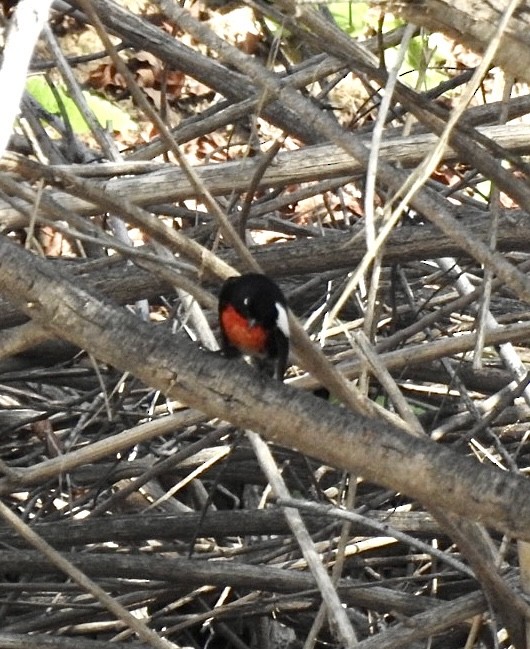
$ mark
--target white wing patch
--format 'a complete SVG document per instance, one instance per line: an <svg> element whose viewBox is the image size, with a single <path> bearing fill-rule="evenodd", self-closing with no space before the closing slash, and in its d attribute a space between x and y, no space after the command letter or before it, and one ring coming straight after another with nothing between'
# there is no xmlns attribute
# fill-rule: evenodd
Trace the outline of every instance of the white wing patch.
<svg viewBox="0 0 530 649"><path fill-rule="evenodd" d="M280 303L276 302L276 307L278 315L277 321L277 325L281 332L288 338L290 334L289 327L288 317L286 309Z"/></svg>

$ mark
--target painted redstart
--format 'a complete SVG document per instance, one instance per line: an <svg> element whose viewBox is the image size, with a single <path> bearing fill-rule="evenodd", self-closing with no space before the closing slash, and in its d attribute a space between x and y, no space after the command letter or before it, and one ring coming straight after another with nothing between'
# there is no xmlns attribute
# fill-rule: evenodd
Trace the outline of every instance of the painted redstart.
<svg viewBox="0 0 530 649"><path fill-rule="evenodd" d="M286 299L277 284L262 274L250 273L237 277L230 278L223 284L219 297L219 318L222 342L222 352L226 357L231 358L243 355L251 357L259 369L282 381L287 367L289 347L289 329Z"/></svg>

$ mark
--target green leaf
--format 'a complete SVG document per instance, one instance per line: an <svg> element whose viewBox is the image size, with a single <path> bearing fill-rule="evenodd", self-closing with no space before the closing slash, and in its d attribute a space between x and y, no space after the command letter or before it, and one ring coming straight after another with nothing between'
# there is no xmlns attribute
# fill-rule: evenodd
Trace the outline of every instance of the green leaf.
<svg viewBox="0 0 530 649"><path fill-rule="evenodd" d="M421 35L411 40L408 48L406 60L402 72L408 69L412 71L407 77L406 82L411 86L415 87L419 78L420 71L423 71L422 77L422 82L420 90L428 90L447 80L448 76L442 69L445 60L437 53L436 48L432 48L429 36Z"/></svg>
<svg viewBox="0 0 530 649"><path fill-rule="evenodd" d="M366 27L368 23L368 16L369 4L362 2L343 2L339 1L328 4L328 8L338 26L344 31L354 36L360 35Z"/></svg>
<svg viewBox="0 0 530 649"><path fill-rule="evenodd" d="M87 104L100 124L105 128L109 124L114 131L138 130L138 126L130 117L128 113L109 101L97 95L83 90L83 95ZM61 110L56 99L44 76L33 76L28 79L26 88L29 93L44 109L53 114L61 115ZM75 103L67 93L66 88L62 85L57 85L56 90L62 102L72 128L76 134L83 134L90 131Z"/></svg>

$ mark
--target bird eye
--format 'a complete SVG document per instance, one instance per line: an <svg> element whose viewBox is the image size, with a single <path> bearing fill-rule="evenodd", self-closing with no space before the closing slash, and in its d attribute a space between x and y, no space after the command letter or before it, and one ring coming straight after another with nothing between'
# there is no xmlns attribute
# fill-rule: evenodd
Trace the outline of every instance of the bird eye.
<svg viewBox="0 0 530 649"><path fill-rule="evenodd" d="M245 297L243 301L243 304L246 306L250 305L249 304L249 298L247 297Z"/></svg>

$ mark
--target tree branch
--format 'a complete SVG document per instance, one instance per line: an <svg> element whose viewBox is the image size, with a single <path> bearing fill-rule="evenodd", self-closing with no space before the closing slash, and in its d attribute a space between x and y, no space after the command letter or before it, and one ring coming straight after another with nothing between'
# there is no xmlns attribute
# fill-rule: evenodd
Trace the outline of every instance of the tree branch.
<svg viewBox="0 0 530 649"><path fill-rule="evenodd" d="M429 506L436 506L482 522L518 538L530 540L530 485L522 477L488 467L426 440L413 438L388 422L360 416L266 378L241 364L237 365L213 353L201 351L183 336L175 336L141 321L131 314L97 298L59 274L51 263L36 257L21 249L4 237L0 239L0 290L38 323L56 335L85 348L103 361L130 372L148 384L177 399L212 416L227 420L238 426L258 431L268 440L294 448L327 464L360 474L369 480L408 494ZM0 483L3 489L10 483L4 478Z"/></svg>

